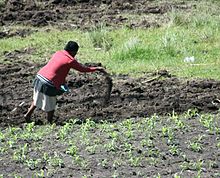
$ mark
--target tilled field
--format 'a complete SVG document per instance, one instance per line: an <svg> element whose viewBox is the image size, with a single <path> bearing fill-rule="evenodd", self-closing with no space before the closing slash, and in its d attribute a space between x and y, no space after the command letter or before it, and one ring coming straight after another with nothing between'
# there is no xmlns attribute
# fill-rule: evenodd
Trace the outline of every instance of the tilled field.
<svg viewBox="0 0 220 178"><path fill-rule="evenodd" d="M73 74L68 76L68 82L71 92L58 97L56 120L57 123L62 123L72 118L78 118L81 120L88 118L92 118L96 121L104 120L113 121L129 118L150 116L156 113L161 115L165 115L174 111L181 114L189 109L197 108L200 112L208 112L217 113L219 108L219 99L220 82L213 80L192 80L180 79L173 76L166 71L159 71L154 73L146 73L145 77L139 78L132 78L124 75L118 76L105 77L100 74ZM18 125L24 122L23 114L26 112L32 100L32 83L40 65L22 62L11 65L2 65L0 69L1 76L0 78L1 84L0 103L1 111L0 115L1 121L1 125ZM43 123L45 115L38 111L36 111L32 119L40 119Z"/></svg>

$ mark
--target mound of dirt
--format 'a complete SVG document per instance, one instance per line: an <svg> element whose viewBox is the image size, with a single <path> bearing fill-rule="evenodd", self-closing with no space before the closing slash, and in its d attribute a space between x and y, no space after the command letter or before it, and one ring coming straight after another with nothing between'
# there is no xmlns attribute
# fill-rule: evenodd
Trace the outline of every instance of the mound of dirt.
<svg viewBox="0 0 220 178"><path fill-rule="evenodd" d="M98 121L105 119L109 121L114 121L127 118L136 117L144 117L149 116L155 113L162 115L173 112L182 113L189 109L196 108L200 111L215 113L219 108L217 101L220 96L220 82L213 80L186 80L177 78L171 75L166 70L154 73L148 73L145 77L139 78L132 78L126 75L106 77L98 73L88 74L71 74L68 78L68 82L71 92L58 97L56 116L56 123L61 124L72 118L78 118L82 120L89 118ZM32 82L40 66L26 62L10 65L1 65L0 68L0 126L13 125L18 125L24 122L23 116L30 104L32 99ZM45 114L38 110L33 116L33 120L45 122Z"/></svg>
<svg viewBox="0 0 220 178"><path fill-rule="evenodd" d="M189 9L193 5L182 2L166 2L158 3L158 1L152 1L140 0L136 1L126 0L115 1L109 0L100 0L96 1L92 0L59 0L43 1L35 0L37 1L15 0L8 0L2 8L0 8L0 21L2 25L13 24L20 24L36 26L56 25L60 28L68 29L72 28L89 29L98 25L103 24L114 27L119 27L125 25L131 28L139 27L143 28L147 28L153 26L159 26L169 20L164 14L168 13L173 9Z"/></svg>

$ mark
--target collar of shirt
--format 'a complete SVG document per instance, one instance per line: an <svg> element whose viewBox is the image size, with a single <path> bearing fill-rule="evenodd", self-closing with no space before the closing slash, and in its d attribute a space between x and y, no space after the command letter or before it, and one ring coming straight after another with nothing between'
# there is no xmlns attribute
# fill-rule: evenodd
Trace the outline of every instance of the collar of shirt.
<svg viewBox="0 0 220 178"><path fill-rule="evenodd" d="M72 60L74 60L74 56L73 58L66 50L61 50L61 52L65 54L67 56Z"/></svg>

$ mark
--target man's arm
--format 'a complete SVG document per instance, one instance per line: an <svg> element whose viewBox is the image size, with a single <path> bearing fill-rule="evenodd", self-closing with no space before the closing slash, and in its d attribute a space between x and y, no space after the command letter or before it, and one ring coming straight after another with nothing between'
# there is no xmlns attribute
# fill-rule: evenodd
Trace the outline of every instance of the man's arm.
<svg viewBox="0 0 220 178"><path fill-rule="evenodd" d="M97 71L107 74L107 73L103 67L87 67L81 64L76 60L75 59L72 63L72 68L80 72L93 72Z"/></svg>

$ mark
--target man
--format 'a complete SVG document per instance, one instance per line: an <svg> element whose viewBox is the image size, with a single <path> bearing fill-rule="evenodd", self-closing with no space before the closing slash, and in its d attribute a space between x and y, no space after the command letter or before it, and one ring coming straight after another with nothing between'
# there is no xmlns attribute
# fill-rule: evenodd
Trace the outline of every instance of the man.
<svg viewBox="0 0 220 178"><path fill-rule="evenodd" d="M50 123L53 121L53 117L56 105L56 96L61 94L68 90L65 86L65 80L68 73L71 68L81 72L93 72L98 71L103 73L107 73L103 67L88 67L84 66L78 62L75 57L78 51L79 47L77 43L73 41L69 41L63 50L57 51L43 68L40 69L36 76L34 83L34 88L33 101L30 107L25 115L24 115L26 122L31 122L31 116L36 107L37 107L48 113L47 114L47 119Z"/></svg>

